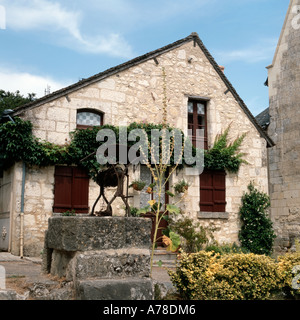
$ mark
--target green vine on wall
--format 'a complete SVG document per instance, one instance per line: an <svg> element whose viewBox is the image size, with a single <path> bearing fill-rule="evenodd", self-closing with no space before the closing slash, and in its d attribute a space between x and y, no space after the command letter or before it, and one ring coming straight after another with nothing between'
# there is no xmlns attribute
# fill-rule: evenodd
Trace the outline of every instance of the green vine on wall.
<svg viewBox="0 0 300 320"><path fill-rule="evenodd" d="M32 123L16 117L13 122L7 122L0 125L0 169L6 169L12 166L15 162L22 161L31 166L35 165L41 167L61 164L72 165L77 165L87 169L93 179L100 168L95 156L87 158L83 161L80 161L97 150L101 143L96 141L97 132L101 129L110 129L115 132L117 142L119 139L119 127L110 125L106 125L99 127L93 127L87 130L81 130L77 129L70 133L71 141L63 145L58 145L45 141L39 139L32 134ZM238 151L245 137L245 134L237 138L233 143L229 144L228 142L229 126L224 133L218 135L212 148L204 152L204 164L205 168L217 170L226 170L230 172L237 172L241 164L247 162L242 158L244 153L239 153ZM128 134L131 130L138 129L144 129L148 137L151 142L151 130L154 129L162 130L163 124L133 123L127 127ZM128 141L128 147L136 143ZM170 164L173 164L174 160L171 156ZM168 126L167 128L170 132L172 128ZM183 158L182 163L185 163Z"/></svg>
<svg viewBox="0 0 300 320"><path fill-rule="evenodd" d="M230 125L222 134L217 135L213 147L205 152L204 157L205 168L213 170L225 170L232 173L237 173L242 163L247 164L249 163L243 159L246 153L238 152L247 134L245 133L238 137L232 142L228 142L228 137L230 129Z"/></svg>

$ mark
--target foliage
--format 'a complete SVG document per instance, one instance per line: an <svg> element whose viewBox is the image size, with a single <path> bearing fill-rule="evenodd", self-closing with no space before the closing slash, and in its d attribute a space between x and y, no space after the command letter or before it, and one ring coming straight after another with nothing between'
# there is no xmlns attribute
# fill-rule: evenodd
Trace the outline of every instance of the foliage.
<svg viewBox="0 0 300 320"><path fill-rule="evenodd" d="M250 253L248 249L241 247L239 247L236 243L230 244L225 244L219 245L216 241L215 243L208 245L205 249L205 251L209 252L210 251L221 255L235 253Z"/></svg>
<svg viewBox="0 0 300 320"><path fill-rule="evenodd" d="M197 252L201 250L205 244L209 242L209 238L211 238L213 229L205 228L198 223L195 222L191 219L187 217L182 217L176 221L170 220L170 224L169 228L178 234L181 238L181 246L184 251L189 253L193 252Z"/></svg>
<svg viewBox="0 0 300 320"><path fill-rule="evenodd" d="M296 271L298 272L293 273L293 269L298 266L299 268L300 264L300 255L299 251L294 253L288 253L277 258L278 262L278 267L281 275L283 291L286 294L290 297L296 296L294 295L296 294L300 295L300 289L293 289L293 280L296 281L298 287L300 287L300 280L297 281L300 270Z"/></svg>
<svg viewBox="0 0 300 320"><path fill-rule="evenodd" d="M239 234L239 238L243 247L247 248L251 252L258 254L270 254L272 251L273 244L275 237L275 235L272 227L272 223L266 212L267 208L271 205L267 194L260 192L254 187L253 183L250 183L248 186L249 193L245 193L242 198L242 205L240 209L240 213L242 222L243 223Z"/></svg>
<svg viewBox="0 0 300 320"><path fill-rule="evenodd" d="M26 104L34 100L36 95L37 94L32 93L28 93L27 97L22 96L19 91L16 91L15 93L7 91L1 90L0 91L0 116L5 109L14 109L21 106Z"/></svg>
<svg viewBox="0 0 300 320"><path fill-rule="evenodd" d="M243 163L247 164L247 162L241 158L244 156L244 153L237 152L246 136L246 133L242 134L241 136L237 138L231 143L228 142L228 137L230 129L230 125L222 134L217 135L213 147L204 153L204 164L205 168L213 170L226 170L229 172L236 173L239 169L241 164Z"/></svg>
<svg viewBox="0 0 300 320"><path fill-rule="evenodd" d="M269 257L263 255L247 254L232 254L220 255L212 252L201 251L193 254L182 253L175 271L168 271L172 282L177 288L182 298L187 299L210 300L265 300L270 296L271 292L279 290L281 285L281 278L275 261Z"/></svg>
<svg viewBox="0 0 300 320"><path fill-rule="evenodd" d="M162 239L163 243L167 246L166 249L167 250L172 252L176 252L180 246L181 245L181 241L180 236L176 233L172 231L169 231L168 234L168 236L164 234Z"/></svg>
<svg viewBox="0 0 300 320"><path fill-rule="evenodd" d="M138 180L134 180L129 186L129 187L133 187L135 190L139 191L143 190L146 184L144 181Z"/></svg>
<svg viewBox="0 0 300 320"><path fill-rule="evenodd" d="M0 167L8 168L16 162L23 160L26 164L40 166L40 167L59 164L73 164L78 165L86 169L91 178L95 178L100 166L95 156L87 157L97 150L101 143L96 141L97 132L101 129L110 129L115 132L117 144L119 140L119 128L111 125L106 125L99 127L93 127L87 130L77 129L70 133L71 142L64 145L59 145L38 139L32 133L32 124L15 116L14 122L8 122L0 124ZM238 154L239 161L235 162L236 157L232 155L232 151L228 153L226 148L218 148L224 146L224 138L219 138L217 145L205 153L205 165L209 168L220 168L221 163L229 171L234 169L230 165L234 163L237 170L237 163L243 162ZM151 130L155 129L172 131L174 129L165 124L138 123L134 122L127 127L128 134L131 130L138 129L144 129L147 135L149 147L148 163L151 163ZM174 155L174 145L172 145L170 155L170 166L182 168L185 163L183 154L181 159L183 163L175 162ZM128 147L134 145L137 141L128 141ZM229 150L236 150L235 143ZM225 159L223 154L231 154ZM151 169L156 166L151 164ZM171 197L174 194L170 193Z"/></svg>
<svg viewBox="0 0 300 320"><path fill-rule="evenodd" d="M173 187L174 187L175 192L179 193L183 193L188 189L189 185L184 179L174 185Z"/></svg>
<svg viewBox="0 0 300 320"><path fill-rule="evenodd" d="M75 210L73 209L74 210L70 210L63 212L65 213L60 214L63 216L75 216L76 214Z"/></svg>

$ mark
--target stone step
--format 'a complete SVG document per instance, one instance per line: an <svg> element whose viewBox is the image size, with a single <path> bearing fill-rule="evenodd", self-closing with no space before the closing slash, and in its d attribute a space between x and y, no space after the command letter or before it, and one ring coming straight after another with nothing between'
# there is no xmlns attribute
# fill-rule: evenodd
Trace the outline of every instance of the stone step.
<svg viewBox="0 0 300 320"><path fill-rule="evenodd" d="M175 268L177 259L177 253L174 253L166 250L166 248L162 248L160 247L156 249L155 248L153 260L154 261L154 265L157 266L161 264L162 267L173 268Z"/></svg>
<svg viewBox="0 0 300 320"><path fill-rule="evenodd" d="M151 278L145 279L127 278L125 279L102 279L82 280L77 283L76 290L76 300L153 300L152 282Z"/></svg>

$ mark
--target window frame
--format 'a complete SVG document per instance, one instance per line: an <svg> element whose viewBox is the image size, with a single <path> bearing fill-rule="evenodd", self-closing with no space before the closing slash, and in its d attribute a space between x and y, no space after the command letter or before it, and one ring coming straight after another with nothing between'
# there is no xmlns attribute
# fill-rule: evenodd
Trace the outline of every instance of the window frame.
<svg viewBox="0 0 300 320"><path fill-rule="evenodd" d="M197 147L196 146L196 129L202 129L198 126L204 127L204 139L203 137L204 149L207 150L208 148L208 140L207 119L207 100L195 99L190 98L189 100L188 98L187 113L187 123L188 129L191 129L190 126L192 125L192 136L190 137L192 141L193 146ZM204 125L200 125L198 122L198 109L197 104L200 103L204 105ZM189 103L193 103L193 113L189 113ZM193 123L189 122L189 116L191 116L192 114L193 119Z"/></svg>
<svg viewBox="0 0 300 320"><path fill-rule="evenodd" d="M102 126L104 122L104 113L100 111L92 109L88 109L84 108L86 109L77 109L76 118L76 129L86 129L95 127L92 125L82 125L77 123L77 117L79 113L85 113L83 112L95 114L99 116L100 116L100 125L98 126Z"/></svg>

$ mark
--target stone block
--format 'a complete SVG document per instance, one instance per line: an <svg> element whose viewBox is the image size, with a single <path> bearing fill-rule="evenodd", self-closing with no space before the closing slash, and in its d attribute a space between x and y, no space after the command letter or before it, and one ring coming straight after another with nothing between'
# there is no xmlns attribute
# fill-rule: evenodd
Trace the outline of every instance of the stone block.
<svg viewBox="0 0 300 320"><path fill-rule="evenodd" d="M125 102L126 98L126 95L124 93L110 90L106 89L102 89L101 92L101 99L117 102L122 103L120 102Z"/></svg>
<svg viewBox="0 0 300 320"><path fill-rule="evenodd" d="M150 249L140 249L130 248L128 249L98 251L90 251L81 253L77 253L72 262L72 267L68 268L69 272L66 276L70 279L103 278L101 279L110 278L139 277L141 278L150 276Z"/></svg>
<svg viewBox="0 0 300 320"><path fill-rule="evenodd" d="M88 217L50 217L48 225L48 247L58 250L69 251L77 251L100 250L127 248L133 247L140 248L145 248L149 249L151 244L151 240L150 236L151 232L151 221L143 218L113 217Z"/></svg>
<svg viewBox="0 0 300 320"><path fill-rule="evenodd" d="M76 300L153 300L152 280L148 279L142 279L128 278L126 279L120 279L98 280L85 280L77 282L76 291Z"/></svg>

